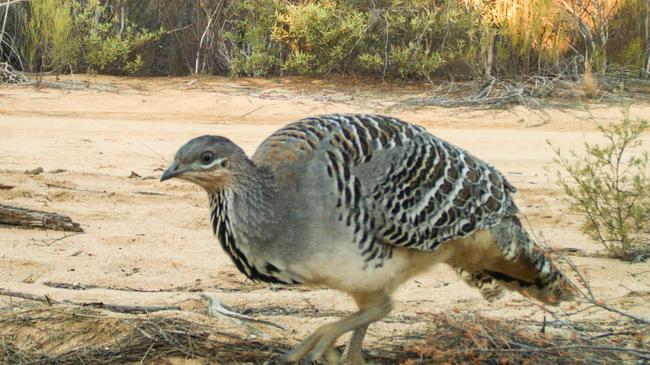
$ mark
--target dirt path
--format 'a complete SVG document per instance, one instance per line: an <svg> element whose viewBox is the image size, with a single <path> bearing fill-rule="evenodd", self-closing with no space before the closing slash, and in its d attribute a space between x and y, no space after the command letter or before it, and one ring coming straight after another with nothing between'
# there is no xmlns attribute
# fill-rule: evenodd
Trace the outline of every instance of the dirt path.
<svg viewBox="0 0 650 365"><path fill-rule="evenodd" d="M0 287L46 294L61 299L94 300L135 304L188 303L197 297L194 290L216 291L224 302L238 309L295 328L288 336L294 342L319 325L354 309L351 300L334 291L273 288L248 282L236 270L209 233L206 195L190 184L157 182L159 175L177 148L190 138L203 134L220 134L231 138L249 153L272 131L303 116L333 112L373 112L389 114L426 126L432 132L496 165L519 190L516 201L537 232L557 248L579 248L582 253L573 259L586 272L598 297L645 317L650 316L650 263L631 264L596 256L599 248L578 232L578 219L567 212L553 174L552 153L546 141L564 149L581 147L584 140L598 140L593 122L586 121L587 111L549 111L550 120L542 124L538 117L519 108L508 111L475 111L435 108L403 109L398 102L423 92L416 86L386 86L366 87L303 80L157 79L150 80L86 77L91 88L80 90L21 87L0 88L0 183L16 187L0 191L1 203L63 213L80 222L86 233L63 238L65 233L0 227ZM542 311L513 293L495 304L489 304L442 266L406 284L396 295L396 309L388 320L370 327L370 340L422 326L418 313L451 310L474 310L497 316L528 316L540 320ZM617 107L593 107L591 113L597 121L617 120L620 115ZM52 289L52 283L70 283L96 287L85 290ZM632 114L650 116L650 105L635 105ZM45 173L27 176L23 171L43 166ZM608 316L605 312L589 311L594 316ZM129 178L132 170L143 178ZM129 289L157 292L143 294ZM645 137L645 145L650 147L650 136Z"/></svg>

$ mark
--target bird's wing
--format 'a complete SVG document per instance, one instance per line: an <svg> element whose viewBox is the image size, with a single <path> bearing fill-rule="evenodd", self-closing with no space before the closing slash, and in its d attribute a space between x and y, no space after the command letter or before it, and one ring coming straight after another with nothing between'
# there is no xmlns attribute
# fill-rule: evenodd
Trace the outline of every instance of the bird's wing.
<svg viewBox="0 0 650 365"><path fill-rule="evenodd" d="M517 209L510 194L516 191L495 168L470 154L428 133L424 132L404 143L401 148L390 148L378 153L387 155L381 166L371 167L360 166L355 170L362 171L371 169L381 171L373 176L367 173L358 175L371 177L363 182L372 203L370 207L380 219L382 224L374 235L383 242L393 245L429 251L435 249L441 242L466 236L479 229L485 229L499 222L504 216L517 214Z"/></svg>
<svg viewBox="0 0 650 365"><path fill-rule="evenodd" d="M328 115L300 120L276 132L263 142L252 160L273 164L277 172L282 172L282 166L298 159L308 159L315 153L326 153L327 159L326 173L331 179L338 193L337 202L341 220L354 227L360 247L375 247L371 240L378 240L386 244L430 251L444 241L465 236L478 229L486 228L499 222L503 216L515 214L517 210L510 196L515 190L496 169L465 151L430 134L423 128L392 118L374 115Z"/></svg>

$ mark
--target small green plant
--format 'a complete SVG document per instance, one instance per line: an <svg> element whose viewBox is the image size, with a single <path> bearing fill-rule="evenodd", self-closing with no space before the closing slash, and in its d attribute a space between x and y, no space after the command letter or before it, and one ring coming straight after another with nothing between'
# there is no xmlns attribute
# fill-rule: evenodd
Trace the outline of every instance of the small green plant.
<svg viewBox="0 0 650 365"><path fill-rule="evenodd" d="M285 14L278 14L272 33L273 40L291 50L286 60L282 66L283 70L293 74L303 75L314 74L324 74L343 69L347 59L362 41L367 28L367 17L362 13L353 9L348 9L330 0L321 2L306 2L288 5Z"/></svg>
<svg viewBox="0 0 650 365"><path fill-rule="evenodd" d="M630 261L642 259L650 255L650 182L648 172L650 165L650 158L647 151L639 152L634 150L642 145L641 136L648 128L648 121L638 118L634 119L630 118L628 109L624 109L622 122L597 127L608 142L603 145L585 143L585 154L579 155L573 150L567 155L554 148L556 156L554 160L561 169L558 173L558 181L567 195L571 210L583 216L585 220L581 228L584 233L605 247L607 251L615 257Z"/></svg>

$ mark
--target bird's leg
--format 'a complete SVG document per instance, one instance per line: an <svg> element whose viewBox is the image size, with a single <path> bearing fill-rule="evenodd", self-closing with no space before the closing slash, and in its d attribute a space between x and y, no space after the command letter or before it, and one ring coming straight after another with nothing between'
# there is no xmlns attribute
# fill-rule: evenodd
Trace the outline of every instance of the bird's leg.
<svg viewBox="0 0 650 365"><path fill-rule="evenodd" d="M356 329L353 333L342 355L341 363L347 365L363 365L365 362L361 351L364 338L369 325L365 325Z"/></svg>
<svg viewBox="0 0 650 365"><path fill-rule="evenodd" d="M336 322L324 325L317 329L313 334L308 337L292 351L286 355L285 360L289 362L296 362L308 355L314 360L319 360L331 347L340 336L349 331L367 327L371 323L380 320L389 313L392 308L390 298L383 294L371 302L366 302L365 306L357 312ZM357 336L363 338L360 331ZM363 334L366 334L364 329Z"/></svg>

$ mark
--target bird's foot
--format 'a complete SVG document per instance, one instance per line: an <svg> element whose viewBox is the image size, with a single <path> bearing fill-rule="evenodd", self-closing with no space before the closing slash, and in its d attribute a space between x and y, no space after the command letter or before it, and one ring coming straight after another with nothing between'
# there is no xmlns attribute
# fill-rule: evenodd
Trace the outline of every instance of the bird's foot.
<svg viewBox="0 0 650 365"><path fill-rule="evenodd" d="M344 365L365 365L366 363L361 351L355 351L349 352L347 348L346 349L339 360L339 364Z"/></svg>
<svg viewBox="0 0 650 365"><path fill-rule="evenodd" d="M319 362L326 355L327 355L325 359L327 363L334 364L338 362L337 356L329 351L332 347L334 343L338 338L338 332L335 324L329 324L321 327L308 337L289 353L284 356L284 362L294 363L306 358L309 361Z"/></svg>

